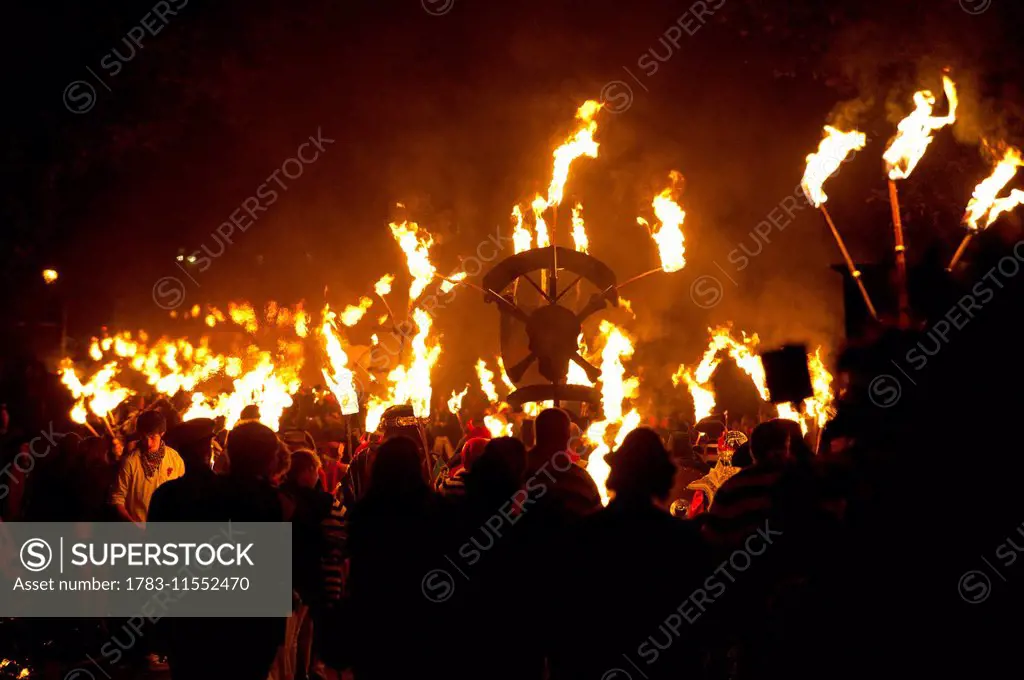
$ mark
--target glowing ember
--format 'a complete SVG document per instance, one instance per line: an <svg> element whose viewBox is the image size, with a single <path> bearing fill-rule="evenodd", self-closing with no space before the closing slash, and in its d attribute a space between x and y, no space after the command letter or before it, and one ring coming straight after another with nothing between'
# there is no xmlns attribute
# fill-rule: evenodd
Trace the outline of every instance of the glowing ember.
<svg viewBox="0 0 1024 680"><path fill-rule="evenodd" d="M1016 176L1018 166L1024 165L1019 149L1009 148L991 175L977 186L968 205L964 220L968 227L974 231L985 229L1003 213L1013 209L1024 202L1024 192L1015 188L1007 197L997 198L998 194Z"/></svg>
<svg viewBox="0 0 1024 680"><path fill-rule="evenodd" d="M683 234L681 230L681 226L685 218L685 213L673 197L677 186L682 179L681 173L673 170L670 174L671 185L655 197L652 204L656 216L660 223L658 230L651 229L647 221L642 218L637 218L638 223L648 228L652 237L658 246L662 267L665 272L670 273L681 270L686 264L684 254L685 250Z"/></svg>
<svg viewBox="0 0 1024 680"><path fill-rule="evenodd" d="M911 174L933 140L932 132L955 122L958 101L955 83L947 76L943 76L943 86L949 105L949 113L945 116L932 116L936 98L933 93L927 90L914 93L915 110L898 124L898 131L883 156L887 166L888 175L891 180L906 179Z"/></svg>
<svg viewBox="0 0 1024 680"><path fill-rule="evenodd" d="M468 393L469 389L468 383L462 392L457 392L453 390L450 398L447 403L448 408L451 413L456 415L460 412L463 400Z"/></svg>
<svg viewBox="0 0 1024 680"><path fill-rule="evenodd" d="M402 222L401 224L391 223L390 227L393 235L400 247L406 255L408 269L413 278L409 291L410 304L417 299L435 276L436 270L429 258L429 251L434 242L431 235L424 230L420 229L416 223Z"/></svg>
<svg viewBox="0 0 1024 680"><path fill-rule="evenodd" d="M514 252L517 254L532 248L532 234L523 225L523 215L519 206L515 205L512 212L512 216L514 220L513 237Z"/></svg>
<svg viewBox="0 0 1024 680"><path fill-rule="evenodd" d="M866 143L866 135L858 131L842 132L827 124L824 128L826 135L819 144L818 151L807 156L807 164L801 185L806 196L816 208L827 202L828 198L823 189L824 182L836 172L840 166L852 152L863 148Z"/></svg>
<svg viewBox="0 0 1024 680"><path fill-rule="evenodd" d="M572 214L572 235L574 242L575 249L580 252L588 253L589 241L586 233L584 221L582 217L582 205L578 203L573 207Z"/></svg>
<svg viewBox="0 0 1024 680"><path fill-rule="evenodd" d="M368 297L361 297L358 306L348 305L342 313L340 319L342 324L347 327L351 327L355 325L361 320L373 303L372 299Z"/></svg>

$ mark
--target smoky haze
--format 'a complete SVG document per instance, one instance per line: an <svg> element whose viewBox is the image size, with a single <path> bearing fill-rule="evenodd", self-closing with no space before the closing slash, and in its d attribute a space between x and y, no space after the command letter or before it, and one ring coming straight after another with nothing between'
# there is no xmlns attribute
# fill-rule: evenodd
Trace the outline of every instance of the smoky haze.
<svg viewBox="0 0 1024 680"><path fill-rule="evenodd" d="M93 334L101 323L127 327L158 324L167 315L152 303L153 281L177 273L174 256L214 244L211 233L318 129L332 141L259 219L187 287L187 305L242 299L321 306L354 303L385 272L398 274L392 303L401 306L409 278L387 226L389 220L409 218L438 236L432 259L447 274L494 233L510 234L510 207L545 191L551 175L551 151L569 134L577 106L619 80L631 88L626 110L598 113L600 156L574 163L559 216L558 242L569 245L569 207L581 201L593 255L610 264L621 281L658 265L657 250L636 217L655 223L650 203L676 169L683 175L687 267L679 273L655 275L623 290L637 317L614 314L639 340L635 362L645 368L645 389L662 390L679 362L696 363L707 342L707 326L730 322L772 344L796 339L835 353L841 341L843 315L837 249L816 210L799 210L785 226L755 231L798 187L806 155L816 149L824 123L859 127L869 144L826 185L830 209L856 260L885 262L892 247L881 155L917 88L941 92L940 72L948 66L961 89L960 123L941 132L912 178L901 185L911 261L935 246L949 257L963 232L958 220L973 188L990 170L980 139L1020 144L1019 57L1020 3L993 1L987 11L971 15L956 1L819 3L706 0L705 24L686 19L693 2L491 2L455 0L447 14L432 16L418 1L189 4L129 61L87 114L73 115L59 101L64 86L98 64L145 11L133 2L55 15L21 7L11 49L27 49L27 35L50 44L38 73L23 76L21 123L9 130L8 237L32 259L59 261L67 279L82 281L71 324L78 333ZM497 354L498 313L475 292L463 289L436 317L445 344L435 383L441 392L471 381L475 357ZM356 344L368 342L368 328L351 334ZM681 20L694 35L671 31Z"/></svg>

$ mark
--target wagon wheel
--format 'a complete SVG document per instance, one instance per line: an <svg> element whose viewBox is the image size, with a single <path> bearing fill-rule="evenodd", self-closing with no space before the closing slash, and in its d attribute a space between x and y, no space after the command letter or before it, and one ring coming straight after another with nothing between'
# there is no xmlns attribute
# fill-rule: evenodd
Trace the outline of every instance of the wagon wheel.
<svg viewBox="0 0 1024 680"><path fill-rule="evenodd" d="M516 254L498 263L483 279L483 286L488 292L484 302L494 302L500 311L501 351L509 379L519 388L507 398L509 404L517 408L527 401L577 401L598 405L601 397L595 388L566 384L569 361L577 362L593 383L599 379L601 371L579 354L577 342L584 320L610 303L617 307L618 297L614 272L602 262L587 254L556 246L549 246ZM587 281L598 289L578 311L570 308L567 294L581 281ZM522 385L526 373L534 365L547 384ZM539 305L527 309L523 293L532 289L539 297Z"/></svg>

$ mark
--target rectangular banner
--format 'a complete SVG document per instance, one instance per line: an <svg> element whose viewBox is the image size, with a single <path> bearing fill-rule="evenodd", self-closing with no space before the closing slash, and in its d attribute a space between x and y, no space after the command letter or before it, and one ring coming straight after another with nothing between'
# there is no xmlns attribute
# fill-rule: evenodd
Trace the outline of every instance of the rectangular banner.
<svg viewBox="0 0 1024 680"><path fill-rule="evenodd" d="M0 617L224 617L288 617L292 609L292 526L285 522L185 522L151 523L144 527L124 522L32 523L0 523Z"/></svg>

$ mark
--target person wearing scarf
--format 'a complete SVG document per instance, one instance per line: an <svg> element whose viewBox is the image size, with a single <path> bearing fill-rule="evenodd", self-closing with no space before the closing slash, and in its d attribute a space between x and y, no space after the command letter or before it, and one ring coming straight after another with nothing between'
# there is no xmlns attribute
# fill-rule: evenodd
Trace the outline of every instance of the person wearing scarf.
<svg viewBox="0 0 1024 680"><path fill-rule="evenodd" d="M149 410L139 415L136 425L137 439L121 458L117 477L111 495L110 502L121 519L139 524L146 523L150 501L156 489L164 483L182 476L185 468L181 456L162 440L167 428L165 418L159 411Z"/></svg>

